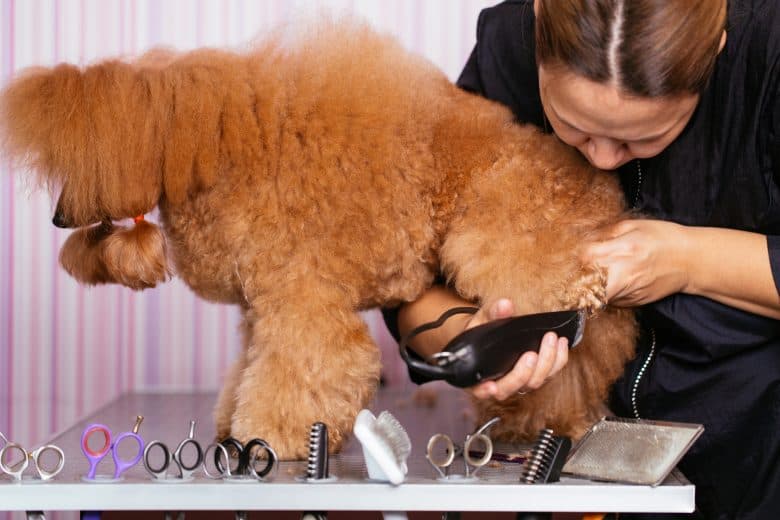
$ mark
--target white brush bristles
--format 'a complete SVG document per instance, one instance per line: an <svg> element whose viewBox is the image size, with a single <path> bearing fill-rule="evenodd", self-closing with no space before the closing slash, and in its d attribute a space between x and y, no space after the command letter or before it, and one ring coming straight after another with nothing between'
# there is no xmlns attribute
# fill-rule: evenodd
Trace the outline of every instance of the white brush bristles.
<svg viewBox="0 0 780 520"><path fill-rule="evenodd" d="M354 427L354 433L362 446L369 478L376 480L387 481L395 485L401 484L405 479L407 471L406 461L411 451L411 443L407 432L392 414L386 411L380 413L379 417L375 417L369 410L364 409L357 415Z"/></svg>

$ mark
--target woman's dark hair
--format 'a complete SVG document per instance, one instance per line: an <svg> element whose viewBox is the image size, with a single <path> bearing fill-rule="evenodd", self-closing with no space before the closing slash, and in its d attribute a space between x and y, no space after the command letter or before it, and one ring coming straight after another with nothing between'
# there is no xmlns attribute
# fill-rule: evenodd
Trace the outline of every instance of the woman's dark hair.
<svg viewBox="0 0 780 520"><path fill-rule="evenodd" d="M536 43L537 63L549 67L563 67L594 82L604 83L613 82L623 91L637 96L652 97L700 93L706 85L714 67L726 21L726 0L538 0L536 23Z"/></svg>

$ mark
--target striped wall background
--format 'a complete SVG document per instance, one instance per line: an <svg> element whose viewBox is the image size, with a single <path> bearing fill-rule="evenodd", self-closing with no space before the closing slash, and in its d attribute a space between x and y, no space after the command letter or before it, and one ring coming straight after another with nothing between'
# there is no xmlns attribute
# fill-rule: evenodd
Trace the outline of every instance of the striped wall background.
<svg viewBox="0 0 780 520"><path fill-rule="evenodd" d="M33 191L22 171L15 171L0 157L0 431L30 446L127 390L159 388L192 390L217 389L221 375L239 348L236 310L200 301L177 279L159 288L138 293L119 287L81 288L57 266L57 253L68 233L50 225L53 206L47 194ZM15 0L0 0L0 79L3 83L25 66L54 64L63 61L86 64L103 57L135 54L159 44L184 50L200 46L238 46L277 25L310 13L322 6L336 12L357 12L379 28L394 34L409 48L430 58L454 80L473 45L478 11L493 2L488 0ZM404 384L405 373L395 360L394 346L376 311L364 315L386 354L386 377L392 384Z"/></svg>

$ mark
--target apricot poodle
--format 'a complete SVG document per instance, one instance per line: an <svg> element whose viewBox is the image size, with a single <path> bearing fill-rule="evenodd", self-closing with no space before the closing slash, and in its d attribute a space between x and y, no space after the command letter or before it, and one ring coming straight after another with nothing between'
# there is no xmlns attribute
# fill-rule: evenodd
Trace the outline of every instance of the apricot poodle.
<svg viewBox="0 0 780 520"><path fill-rule="evenodd" d="M625 217L621 189L613 175L593 169L576 152L552 137L518 124L506 108L456 88L433 64L404 50L396 41L354 21L323 22L306 36L291 37L279 32L245 52L204 49L186 53L154 51L132 61L110 60L82 68L67 64L25 71L6 86L1 99L3 144L6 155L36 173L50 189L61 190L54 220L58 226L78 228L63 245L59 261L70 274L84 284L120 283L137 290L157 285L175 271L201 298L240 306L243 316L244 350L227 377L215 411L219 436L262 437L284 458L305 458L309 426L319 420L330 426L330 450L339 450L359 410L370 403L380 376L379 353L357 311L416 299L442 270L462 296L482 304L508 295L522 313L590 306L604 299L604 274L597 267L579 264L577 253L582 236ZM608 389L634 351L635 323L631 312L608 307L590 318L582 344L573 350L564 370L538 391L501 402L478 403L480 418L500 414L504 419L493 432L506 439L529 439L545 426L575 437L600 415ZM158 207L162 230L142 216ZM135 217L134 227L117 221Z"/></svg>

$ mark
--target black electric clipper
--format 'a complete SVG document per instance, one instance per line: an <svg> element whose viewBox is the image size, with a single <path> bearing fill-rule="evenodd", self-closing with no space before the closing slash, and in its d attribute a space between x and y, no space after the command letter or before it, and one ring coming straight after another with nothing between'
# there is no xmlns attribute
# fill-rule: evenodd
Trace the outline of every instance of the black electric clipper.
<svg viewBox="0 0 780 520"><path fill-rule="evenodd" d="M478 309L470 307L460 307L449 310L436 321L417 328L401 340L399 346L401 356L414 373L429 380L444 380L457 387L469 387L486 380L499 378L510 371L521 355L530 350L538 351L543 335L550 331L568 339L570 348L575 347L582 339L587 313L579 310L547 312L499 319L468 329L451 340L442 351L434 355L428 362L411 356L406 345L412 337L426 330L438 327L452 315L458 313L475 313Z"/></svg>

